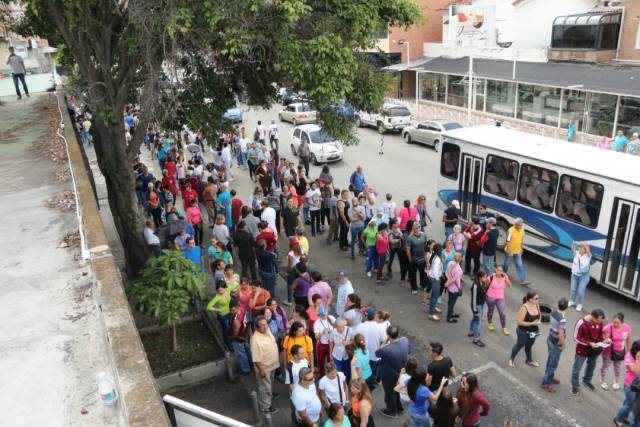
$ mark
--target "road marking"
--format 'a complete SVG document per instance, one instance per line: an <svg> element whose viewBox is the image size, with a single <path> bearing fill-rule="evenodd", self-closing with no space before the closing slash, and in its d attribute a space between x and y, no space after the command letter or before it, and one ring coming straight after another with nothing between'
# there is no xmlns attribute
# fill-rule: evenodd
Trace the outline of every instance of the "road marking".
<svg viewBox="0 0 640 427"><path fill-rule="evenodd" d="M516 387L523 390L541 404L548 408L552 409L554 414L558 417L566 421L568 426L575 427L586 427L561 410L557 408L547 399L541 396L530 387L518 379L509 372L504 369L494 362L492 360L486 364L478 367L467 372L473 373L477 375L494 368L500 374L516 385ZM450 381L450 384L454 384L460 381L462 374L460 374Z"/></svg>

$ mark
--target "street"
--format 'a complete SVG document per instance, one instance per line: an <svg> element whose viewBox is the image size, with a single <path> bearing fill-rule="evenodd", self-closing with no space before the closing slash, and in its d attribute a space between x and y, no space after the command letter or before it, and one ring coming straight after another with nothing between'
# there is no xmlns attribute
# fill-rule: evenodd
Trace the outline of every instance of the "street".
<svg viewBox="0 0 640 427"><path fill-rule="evenodd" d="M391 312L393 321L412 342L412 353L423 363L428 363L424 346L430 341L440 341L444 346L444 354L452 357L459 372L475 370L479 372L480 388L493 406L486 425L500 426L507 419L515 419L523 426L608 426L623 401L623 391L604 391L599 386L600 361L594 376L595 392L582 388L578 397L570 394L570 377L576 343L569 337L556 377L561 381L557 394L549 394L539 388L546 361L548 324L542 325L541 334L534 346L534 359L542 365L536 368L525 365L524 354L518 354L515 370L507 366L510 349L515 342L515 317L526 289L516 284L506 292L508 326L512 336L503 336L499 329L493 332L486 331L486 317L482 324L482 338L487 346L483 349L473 346L467 335L470 314L468 285L456 308L461 317L457 325L428 322L420 295L412 296L409 289L398 286L398 274L384 286L376 285L374 279L365 277L364 258L348 259L335 245L328 247L322 238L315 239L309 236L311 246L310 257L326 278L333 280L342 268L350 273L355 290L362 297L363 302ZM435 208L436 176L439 166L437 154L432 148L405 144L398 134L385 134L384 154L379 154L380 136L375 129L357 129L360 145L345 148L345 160L329 165L337 188L346 188L350 175L357 165L362 165L368 183L378 192L378 202L382 201L387 192L400 207L404 199L410 199L413 205L418 194L424 194L434 221L428 228L429 238L443 240L442 213ZM568 296L570 271L535 255L525 253L524 262L531 283L529 287L540 294L541 301L555 308L557 299ZM594 308L603 308L607 323L616 312L623 312L627 323L636 331L640 326L640 316L636 303L591 283L588 289L584 313ZM280 106L275 104L270 110L253 109L246 111L244 125L251 136L258 120L267 126L277 116ZM290 140L293 127L288 123L278 123L280 131L280 150L282 157L291 158ZM248 202L252 185L247 172L241 171L233 185L244 202ZM377 411L383 407L382 390L374 392L376 420L381 425L401 425L401 420L391 420L381 417ZM580 315L570 308L567 312L568 333L572 334L574 324ZM317 178L321 166L311 166L310 177ZM286 288L282 280L278 285L278 298L283 297Z"/></svg>

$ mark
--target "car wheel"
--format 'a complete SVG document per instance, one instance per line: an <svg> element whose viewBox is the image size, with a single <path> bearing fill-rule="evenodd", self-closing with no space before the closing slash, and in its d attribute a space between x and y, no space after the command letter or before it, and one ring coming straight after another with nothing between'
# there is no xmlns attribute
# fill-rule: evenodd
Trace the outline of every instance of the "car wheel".
<svg viewBox="0 0 640 427"><path fill-rule="evenodd" d="M382 122L378 122L377 127L377 129L380 134L384 134L386 130L383 123Z"/></svg>
<svg viewBox="0 0 640 427"><path fill-rule="evenodd" d="M406 132L404 135L404 139L407 144L411 144L412 142L411 136L409 132Z"/></svg>
<svg viewBox="0 0 640 427"><path fill-rule="evenodd" d="M433 143L433 147L436 152L438 152L439 144L439 140L435 139Z"/></svg>
<svg viewBox="0 0 640 427"><path fill-rule="evenodd" d="M315 155L312 153L310 156L310 160L312 164L317 166L318 164L319 166L319 163Z"/></svg>
<svg viewBox="0 0 640 427"><path fill-rule="evenodd" d="M294 145L292 143L291 146L291 151L294 156L297 156L296 150Z"/></svg>
<svg viewBox="0 0 640 427"><path fill-rule="evenodd" d="M356 127L361 128L363 127L363 124L359 116L357 116L355 120Z"/></svg>
<svg viewBox="0 0 640 427"><path fill-rule="evenodd" d="M292 123L294 127L298 125L297 121L298 120L294 119L293 118Z"/></svg>
<svg viewBox="0 0 640 427"><path fill-rule="evenodd" d="M503 219L497 221L496 227L498 231L497 248L503 252L506 245L508 230L510 226L508 222Z"/></svg>

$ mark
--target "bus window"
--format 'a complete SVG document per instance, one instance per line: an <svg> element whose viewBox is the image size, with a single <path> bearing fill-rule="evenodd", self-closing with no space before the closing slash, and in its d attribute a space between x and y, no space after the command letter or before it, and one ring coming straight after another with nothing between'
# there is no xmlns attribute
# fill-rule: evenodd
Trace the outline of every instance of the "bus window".
<svg viewBox="0 0 640 427"><path fill-rule="evenodd" d="M460 147L456 145L450 143L444 142L442 148L441 171L441 175L454 180L458 179L459 162L460 154Z"/></svg>
<svg viewBox="0 0 640 427"><path fill-rule="evenodd" d="M507 198L513 200L516 194L516 185L519 166L517 162L512 160L497 156L491 155L487 155L484 185L484 190L489 193Z"/></svg>
<svg viewBox="0 0 640 427"><path fill-rule="evenodd" d="M597 227L604 190L602 185L590 181L562 174L558 196L558 202L556 206L556 214L560 217L579 223L591 228Z"/></svg>
<svg viewBox="0 0 640 427"><path fill-rule="evenodd" d="M557 173L551 170L528 164L522 164L521 173L518 189L518 201L523 204L530 206L536 209L551 213L555 204L556 189L558 181L558 177Z"/></svg>

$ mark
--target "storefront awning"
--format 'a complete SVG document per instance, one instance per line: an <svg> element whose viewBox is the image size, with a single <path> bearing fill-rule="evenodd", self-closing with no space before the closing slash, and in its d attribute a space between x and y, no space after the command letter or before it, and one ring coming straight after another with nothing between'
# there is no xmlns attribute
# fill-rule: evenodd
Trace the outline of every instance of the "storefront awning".
<svg viewBox="0 0 640 427"><path fill-rule="evenodd" d="M511 81L557 87L569 87L589 91L640 97L640 66L612 64L586 64L553 62L543 63L523 62L517 61L516 66L516 78L513 80L513 61L478 59L473 59L474 76L491 79ZM449 58L439 57L428 61L423 65L414 69L420 72L432 72L445 74L464 75L468 73L469 65L469 57Z"/></svg>
<svg viewBox="0 0 640 427"><path fill-rule="evenodd" d="M385 67L382 68L383 71L398 72L416 68L424 65L428 62L437 58L420 58L420 59L408 62L400 63Z"/></svg>

